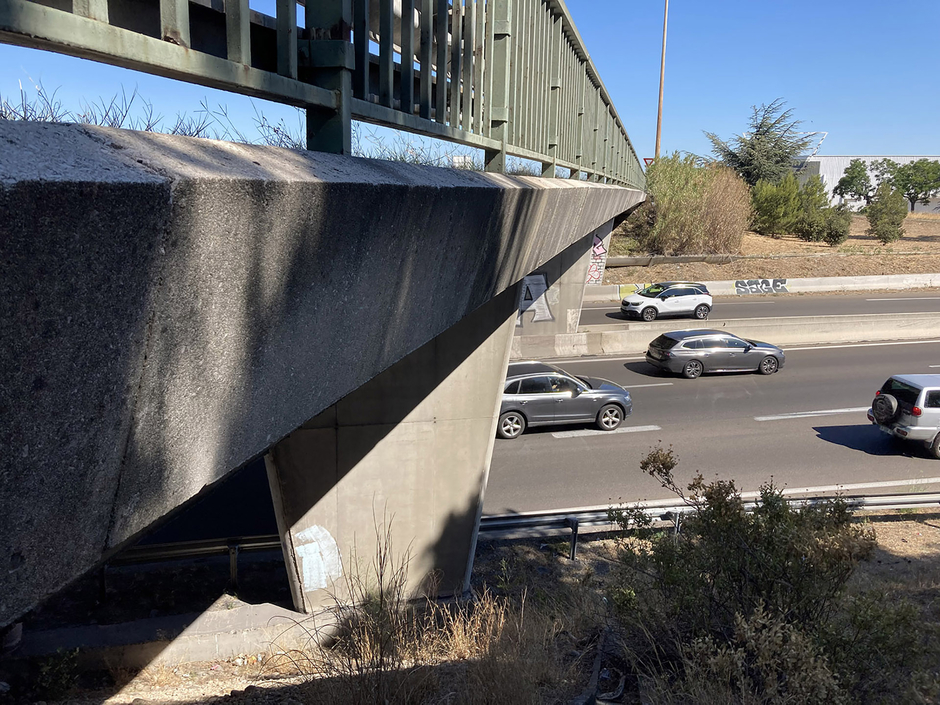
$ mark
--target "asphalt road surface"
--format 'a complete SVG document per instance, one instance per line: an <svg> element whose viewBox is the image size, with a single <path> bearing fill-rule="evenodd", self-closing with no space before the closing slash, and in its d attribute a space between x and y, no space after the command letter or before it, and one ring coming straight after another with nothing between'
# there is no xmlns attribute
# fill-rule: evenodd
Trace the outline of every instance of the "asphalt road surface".
<svg viewBox="0 0 940 705"><path fill-rule="evenodd" d="M618 431L607 433L584 427L548 427L529 430L516 440L496 440L484 507L484 514L599 506L618 500L666 499L672 496L639 470L639 462L655 444L670 445L680 461L675 473L683 486L699 471L707 479L733 479L741 491L752 491L768 480L787 488L913 480L914 486L865 490L870 494L936 489L940 483L916 485L917 481L940 478L940 461L929 458L922 446L895 441L870 424L865 415L875 391L893 373L940 373L940 340L920 342L799 347L786 349L786 366L776 375L740 374L706 375L694 381L658 374L639 357L581 359L557 364L571 373L603 377L623 385L633 393L634 411Z"/></svg>
<svg viewBox="0 0 940 705"><path fill-rule="evenodd" d="M861 294L791 295L765 295L715 298L710 320L727 320L764 317L779 317L866 314L876 313L881 314L912 312L940 312L940 291L909 291L902 292L869 292ZM580 326L603 325L614 325L630 320L620 312L619 304L612 302L600 304L584 304L580 320ZM694 317L662 319L680 322L695 321Z"/></svg>

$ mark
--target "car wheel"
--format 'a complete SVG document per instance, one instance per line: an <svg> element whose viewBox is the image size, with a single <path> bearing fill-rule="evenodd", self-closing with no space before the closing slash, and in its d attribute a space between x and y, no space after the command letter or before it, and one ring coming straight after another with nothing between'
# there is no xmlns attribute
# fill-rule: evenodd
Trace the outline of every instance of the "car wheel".
<svg viewBox="0 0 940 705"><path fill-rule="evenodd" d="M873 399L872 404L872 415L879 424L888 425L896 418L898 411L898 404L897 400L893 395L887 394L880 394Z"/></svg>
<svg viewBox="0 0 940 705"><path fill-rule="evenodd" d="M772 374L778 371L779 367L779 364L777 360L774 356L767 356L760 362L758 370L761 374L768 375Z"/></svg>
<svg viewBox="0 0 940 705"><path fill-rule="evenodd" d="M601 408L597 417L596 422L599 429L605 431L611 431L619 427L623 420L623 411L617 404L608 404Z"/></svg>
<svg viewBox="0 0 940 705"><path fill-rule="evenodd" d="M929 446L929 450L932 457L936 459L940 459L940 434L938 434L933 440Z"/></svg>
<svg viewBox="0 0 940 705"><path fill-rule="evenodd" d="M682 370L683 376L689 379L694 379L699 377L704 371L702 363L697 360L691 360L685 364Z"/></svg>
<svg viewBox="0 0 940 705"><path fill-rule="evenodd" d="M642 310L641 314L641 318L645 321L652 321L656 319L658 314L657 310L652 307L647 307Z"/></svg>
<svg viewBox="0 0 940 705"><path fill-rule="evenodd" d="M526 421L524 416L520 412L511 411L503 414L499 417L497 432L500 437L506 439L513 439L522 434L526 426Z"/></svg>
<svg viewBox="0 0 940 705"><path fill-rule="evenodd" d="M701 320L707 319L710 312L710 307L705 304L701 304L695 308L694 313L695 318Z"/></svg>

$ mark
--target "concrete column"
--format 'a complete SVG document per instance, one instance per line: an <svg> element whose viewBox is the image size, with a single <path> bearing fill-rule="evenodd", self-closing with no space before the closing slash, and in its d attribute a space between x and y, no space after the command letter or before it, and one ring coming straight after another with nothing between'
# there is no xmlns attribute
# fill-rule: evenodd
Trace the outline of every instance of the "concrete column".
<svg viewBox="0 0 940 705"><path fill-rule="evenodd" d="M265 458L296 609L309 612L331 602L331 594L345 595L345 578L354 570L367 577L386 521L396 557L410 554L409 589L419 593L430 588L443 595L467 590L505 374L516 315L516 292L513 286L307 423L276 445Z"/></svg>
<svg viewBox="0 0 940 705"><path fill-rule="evenodd" d="M577 332L585 284L587 280L596 239L602 242L611 234L613 223L612 219L580 239L524 278L519 287L519 312L516 324L516 335L531 336L548 336Z"/></svg>

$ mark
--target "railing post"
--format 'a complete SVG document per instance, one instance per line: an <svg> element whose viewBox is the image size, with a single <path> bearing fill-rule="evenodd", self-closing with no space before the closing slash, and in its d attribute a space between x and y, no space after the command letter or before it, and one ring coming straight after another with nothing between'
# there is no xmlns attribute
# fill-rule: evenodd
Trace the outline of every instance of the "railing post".
<svg viewBox="0 0 940 705"><path fill-rule="evenodd" d="M72 6L74 14L106 23L109 23L109 13L107 0L73 0Z"/></svg>
<svg viewBox="0 0 940 705"><path fill-rule="evenodd" d="M300 44L303 69L300 79L333 91L337 97L337 106L336 110L319 107L307 107L306 149L347 155L352 153L352 122L351 117L352 73L355 63L351 42L352 8L351 0L319 0L306 4L305 23L310 38Z"/></svg>
<svg viewBox="0 0 940 705"><path fill-rule="evenodd" d="M506 167L506 148L509 114L508 105L512 27L511 19L512 0L504 0L500 2L487 2L487 13L492 12L493 32L493 52L488 69L492 76L492 84L491 95L484 97L489 105L487 112L490 126L490 137L503 143L500 149L485 150L485 171L505 173Z"/></svg>
<svg viewBox="0 0 940 705"><path fill-rule="evenodd" d="M227 44L227 57L229 61L251 66L249 6L248 0L225 0L225 9Z"/></svg>
<svg viewBox="0 0 940 705"><path fill-rule="evenodd" d="M189 14L189 0L160 0L161 38L186 48L191 46Z"/></svg>

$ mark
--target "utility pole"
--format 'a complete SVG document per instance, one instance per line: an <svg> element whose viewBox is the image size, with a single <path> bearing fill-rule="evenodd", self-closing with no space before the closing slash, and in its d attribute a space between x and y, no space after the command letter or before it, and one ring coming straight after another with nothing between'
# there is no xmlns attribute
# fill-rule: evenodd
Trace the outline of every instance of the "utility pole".
<svg viewBox="0 0 940 705"><path fill-rule="evenodd" d="M668 4L669 0L665 0L665 6L663 30L660 81L658 110L654 158L658 159L660 155L661 131L664 85L665 51L666 53L666 35L668 16Z"/></svg>

